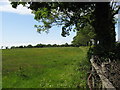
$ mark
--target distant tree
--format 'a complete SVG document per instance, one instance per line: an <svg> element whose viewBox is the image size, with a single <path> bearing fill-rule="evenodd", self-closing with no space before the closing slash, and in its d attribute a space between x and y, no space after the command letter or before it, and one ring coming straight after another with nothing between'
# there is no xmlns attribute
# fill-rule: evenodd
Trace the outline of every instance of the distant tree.
<svg viewBox="0 0 120 90"><path fill-rule="evenodd" d="M27 47L28 48L32 48L33 47L30 43Z"/></svg>
<svg viewBox="0 0 120 90"><path fill-rule="evenodd" d="M5 48L6 49L8 49L7 45Z"/></svg>
<svg viewBox="0 0 120 90"><path fill-rule="evenodd" d="M19 46L14 47L17 48L19 48Z"/></svg>
<svg viewBox="0 0 120 90"><path fill-rule="evenodd" d="M61 47L65 47L65 44L61 44Z"/></svg>
<svg viewBox="0 0 120 90"><path fill-rule="evenodd" d="M1 46L1 49L3 49L3 46Z"/></svg>
<svg viewBox="0 0 120 90"><path fill-rule="evenodd" d="M94 28L90 25L88 23L88 25L84 27L84 28L77 32L77 34L73 39L72 44L76 46L80 46L83 45L87 46L91 41L91 39L95 39L95 35Z"/></svg>
<svg viewBox="0 0 120 90"><path fill-rule="evenodd" d="M17 47L13 46L12 45L11 49L15 49Z"/></svg>
<svg viewBox="0 0 120 90"><path fill-rule="evenodd" d="M17 48L24 48L22 45Z"/></svg>
<svg viewBox="0 0 120 90"><path fill-rule="evenodd" d="M41 48L45 45L41 44L38 44L34 47Z"/></svg>
<svg viewBox="0 0 120 90"><path fill-rule="evenodd" d="M48 43L47 47L51 47L53 45L49 44Z"/></svg>
<svg viewBox="0 0 120 90"><path fill-rule="evenodd" d="M57 44L53 44L53 47L57 47Z"/></svg>
<svg viewBox="0 0 120 90"><path fill-rule="evenodd" d="M65 43L65 47L68 47L70 45L67 43Z"/></svg>
<svg viewBox="0 0 120 90"><path fill-rule="evenodd" d="M25 48L27 48L27 46L22 46Z"/></svg>
<svg viewBox="0 0 120 90"><path fill-rule="evenodd" d="M42 47L46 47L46 44L42 44Z"/></svg>

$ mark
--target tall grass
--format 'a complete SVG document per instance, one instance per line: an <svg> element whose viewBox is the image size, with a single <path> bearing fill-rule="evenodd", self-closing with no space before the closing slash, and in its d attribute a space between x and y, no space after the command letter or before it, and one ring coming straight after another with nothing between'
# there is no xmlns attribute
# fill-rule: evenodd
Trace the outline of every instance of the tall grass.
<svg viewBox="0 0 120 90"><path fill-rule="evenodd" d="M77 48L73 47L70 47L66 48L37 48L23 49L19 49L3 50L3 55L2 53L3 61L3 79L3 88L71 88L82 87L86 87L86 80L87 72L89 69L89 62L86 57L88 47L83 47Z"/></svg>

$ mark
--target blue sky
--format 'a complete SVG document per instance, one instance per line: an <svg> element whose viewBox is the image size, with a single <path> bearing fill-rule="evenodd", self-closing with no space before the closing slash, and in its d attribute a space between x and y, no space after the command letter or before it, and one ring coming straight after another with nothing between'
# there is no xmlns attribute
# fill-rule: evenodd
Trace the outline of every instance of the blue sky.
<svg viewBox="0 0 120 90"><path fill-rule="evenodd" d="M47 34L44 32L40 34L36 31L36 27L35 29L34 26L35 24L39 24L38 22L34 20L34 15L31 14L31 10L28 10L27 8L20 6L16 9L13 9L10 4L7 0L3 0L5 1L3 2L0 1L0 40L1 38L0 43L0 47L1 45L6 46L13 46L26 45L30 44L35 45L40 43L47 44L58 44L71 43L71 42L73 38L76 34L75 32L71 32L70 36L64 37L61 36L61 27L55 27L51 28L49 33ZM116 25L116 27L116 32L118 29ZM2 38L1 36L2 34ZM2 39L2 43L1 41Z"/></svg>
<svg viewBox="0 0 120 90"><path fill-rule="evenodd" d="M48 43L52 44L56 43L56 44L69 43L70 43L72 39L75 34L76 33L70 33L72 34L68 37L62 37L61 34L61 27L53 27L47 35L45 32L42 32L41 34L36 31L36 28L34 28L34 25L38 23L34 20L34 16L30 15L23 15L12 13L7 13L3 12L2 15L2 21L3 37L3 44L6 45L10 46L13 45L19 45L34 44L41 43L50 44Z"/></svg>
<svg viewBox="0 0 120 90"><path fill-rule="evenodd" d="M0 12L0 16L2 13L1 20L2 18L2 22L0 22L0 25L2 25L2 28L0 28L2 32L2 42L0 42L4 46L13 46L26 45L30 44L35 45L40 43L45 44L58 44L71 43L71 42L73 38L76 34L75 32L71 32L70 36L64 37L61 36L61 27L55 27L51 28L48 34L44 32L41 33L41 34L37 32L36 28L34 28L35 23L36 24L41 24L39 23L38 22L34 20L34 15L30 14L31 13L26 10L20 11L21 10L22 6L19 11L19 8L18 11L10 10L10 5L8 5L8 2L5 2L1 4L5 7L1 9L4 9L4 10ZM6 8L8 8L8 10L5 9ZM9 6L4 6L7 5Z"/></svg>

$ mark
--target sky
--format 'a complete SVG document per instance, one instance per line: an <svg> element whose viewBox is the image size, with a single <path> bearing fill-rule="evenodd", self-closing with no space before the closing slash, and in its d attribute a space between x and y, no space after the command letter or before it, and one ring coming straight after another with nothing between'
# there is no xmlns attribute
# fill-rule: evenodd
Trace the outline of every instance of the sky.
<svg viewBox="0 0 120 90"><path fill-rule="evenodd" d="M61 36L61 27L54 27L50 29L48 34L44 32L41 33L41 34L37 32L36 28L34 26L36 23L37 25L41 23L38 23L35 19L34 21L34 16L35 15L31 14L31 10L28 10L27 8L20 6L19 5L17 9L12 8L12 7L8 1L6 0L4 2L0 1L0 26L1 24L0 29L0 33L2 33L2 40L0 40L0 45L4 46L8 46L8 47L12 46L27 45L31 44L34 45L42 43L43 44L61 44L68 43L70 44L73 39L73 38L76 34L75 32L71 32L70 36L64 37Z"/></svg>
<svg viewBox="0 0 120 90"><path fill-rule="evenodd" d="M41 23L38 23L35 19L34 21L34 16L35 15L31 14L31 10L30 10L26 8L21 5L17 7L17 9L12 8L9 1L7 0L0 0L0 47L3 46L9 46L7 47L13 46L28 45L30 44L35 45L40 43L45 44L61 44L68 43L70 44L73 39L73 37L77 34L74 32L70 32L70 36L64 37L61 36L61 27L55 27L51 28L48 34L47 34L44 32L41 33L41 34L37 32L36 28L34 26L36 23L37 25ZM118 29L118 25L116 25L116 32Z"/></svg>
<svg viewBox="0 0 120 90"><path fill-rule="evenodd" d="M118 21L118 28L117 32L118 30L117 34L118 32L118 38L117 36L119 43L120 41L120 11L119 9Z"/></svg>

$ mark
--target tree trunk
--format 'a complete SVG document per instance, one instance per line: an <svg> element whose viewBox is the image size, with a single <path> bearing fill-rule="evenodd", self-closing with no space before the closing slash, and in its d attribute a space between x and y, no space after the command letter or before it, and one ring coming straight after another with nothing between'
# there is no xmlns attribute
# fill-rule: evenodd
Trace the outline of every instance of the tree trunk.
<svg viewBox="0 0 120 90"><path fill-rule="evenodd" d="M97 37L96 37L99 42L99 43L98 45L102 47L103 50L108 52L109 51L114 47L115 41L115 31L114 24L113 20L111 6L110 8L109 2L103 2L105 3L101 2L103 3L96 3L95 13L94 11L95 18L94 25L93 25L95 29L95 33L97 34Z"/></svg>
<svg viewBox="0 0 120 90"><path fill-rule="evenodd" d="M94 61L95 61L93 55L91 59L90 60L90 61L92 65L95 69L100 78L102 82L102 84L103 88L102 86L103 90L105 88L108 90L110 89L115 90L116 90L112 83L107 79L109 78L106 78L100 65L99 67Z"/></svg>

